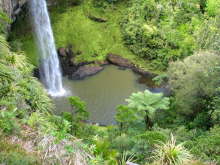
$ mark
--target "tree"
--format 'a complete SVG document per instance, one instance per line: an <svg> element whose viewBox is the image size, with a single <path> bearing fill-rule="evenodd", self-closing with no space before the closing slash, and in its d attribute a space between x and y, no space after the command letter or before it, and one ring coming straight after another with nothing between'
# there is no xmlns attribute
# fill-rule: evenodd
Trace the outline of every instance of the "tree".
<svg viewBox="0 0 220 165"><path fill-rule="evenodd" d="M77 122L85 120L88 118L89 114L86 110L86 103L80 99L80 98L76 96L73 96L69 98L69 101L75 111L74 110L75 116L74 114L76 121L79 121Z"/></svg>
<svg viewBox="0 0 220 165"><path fill-rule="evenodd" d="M89 115L89 114L86 110L86 103L80 99L80 98L76 96L71 96L73 97L69 97L69 101L73 109L73 111L72 113L64 112L63 115L64 119L65 119L71 123L71 132L76 134L74 135L76 135L77 131L79 131L80 127L82 127L82 121L84 121L88 119Z"/></svg>
<svg viewBox="0 0 220 165"><path fill-rule="evenodd" d="M140 92L134 93L127 99L126 100L128 103L128 107L134 110L139 117L140 118L144 118L146 129L148 129L152 128L153 124L152 120L154 116L155 111L159 109L164 109L164 110L169 108L169 98L165 97L164 98L162 93L152 93L148 90L143 91L145 92Z"/></svg>
<svg viewBox="0 0 220 165"><path fill-rule="evenodd" d="M217 53L204 52L200 52L186 58L182 61L178 61L170 64L168 71L169 83L170 87L174 93L176 110L179 114L186 117L185 119L187 119L191 121L195 120L199 125L203 127L209 125L211 121L211 115L216 108L213 102L216 97L219 97L219 93L217 89L219 85L220 77L219 78L220 71L219 67L220 63L220 57ZM202 119L205 122L199 123Z"/></svg>
<svg viewBox="0 0 220 165"><path fill-rule="evenodd" d="M119 105L117 108L117 112L115 117L116 121L120 124L120 128L121 130L129 128L128 127L128 125L138 119L138 118L135 113L133 109L130 108L126 105Z"/></svg>

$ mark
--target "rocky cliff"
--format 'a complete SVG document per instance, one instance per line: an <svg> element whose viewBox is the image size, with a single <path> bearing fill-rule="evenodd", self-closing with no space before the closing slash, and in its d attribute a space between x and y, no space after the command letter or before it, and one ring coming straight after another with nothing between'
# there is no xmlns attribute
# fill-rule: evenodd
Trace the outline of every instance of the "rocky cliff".
<svg viewBox="0 0 220 165"><path fill-rule="evenodd" d="M22 7L27 1L28 0L0 0L0 9L7 13L8 16L13 20L17 19L16 18L16 15L20 12Z"/></svg>

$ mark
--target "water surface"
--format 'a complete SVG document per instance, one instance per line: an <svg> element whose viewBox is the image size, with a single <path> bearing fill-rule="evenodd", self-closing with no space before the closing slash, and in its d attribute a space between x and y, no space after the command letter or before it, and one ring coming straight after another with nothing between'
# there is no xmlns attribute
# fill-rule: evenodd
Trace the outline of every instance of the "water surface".
<svg viewBox="0 0 220 165"><path fill-rule="evenodd" d="M90 114L90 122L99 123L104 125L108 125L114 123L114 117L116 110L117 105L126 103L125 100L127 98L134 92L140 91L144 91L145 89L149 89L154 92L158 92L162 90L159 88L151 88L146 86L147 83L152 86L152 81L145 81L145 82L141 81L144 78L134 73L130 69L125 70L121 70L114 66L106 66L104 70L94 76L88 77L83 80L70 80L64 77L64 83L65 89L71 92L71 96L78 96L87 103L88 110ZM60 98L55 98L56 110L58 112L71 111L71 108L67 100L67 97Z"/></svg>

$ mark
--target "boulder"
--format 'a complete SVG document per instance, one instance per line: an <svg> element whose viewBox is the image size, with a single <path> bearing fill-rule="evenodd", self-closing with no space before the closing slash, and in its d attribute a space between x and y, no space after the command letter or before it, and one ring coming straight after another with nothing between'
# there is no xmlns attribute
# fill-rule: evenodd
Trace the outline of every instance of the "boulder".
<svg viewBox="0 0 220 165"><path fill-rule="evenodd" d="M58 49L58 53L61 66L63 73L64 77L66 75L70 75L77 70L79 66L76 63L75 65L74 58L75 54L74 53L72 50L73 45L70 45L65 48L62 47Z"/></svg>
<svg viewBox="0 0 220 165"><path fill-rule="evenodd" d="M86 66L80 66L77 70L77 71L73 73L70 77L71 79L76 80L80 80L85 78L85 77L93 75L103 70L104 68L100 66L88 65L84 65Z"/></svg>
<svg viewBox="0 0 220 165"><path fill-rule="evenodd" d="M58 55L64 57L68 56L67 55L66 48L59 48L58 51Z"/></svg>
<svg viewBox="0 0 220 165"><path fill-rule="evenodd" d="M122 57L118 55L112 54L108 54L107 57L107 61L112 64L116 65L120 67L131 68L133 67L133 65L129 60Z"/></svg>
<svg viewBox="0 0 220 165"><path fill-rule="evenodd" d="M96 61L94 62L96 65L105 66L103 65L108 65L110 63L106 60L102 61Z"/></svg>
<svg viewBox="0 0 220 165"><path fill-rule="evenodd" d="M73 47L72 45L69 45L65 48L62 47L58 49L58 55L62 57L68 57L70 59L74 57L74 52L72 51Z"/></svg>
<svg viewBox="0 0 220 165"><path fill-rule="evenodd" d="M133 72L134 72L141 75L151 78L153 78L157 76L157 74L147 71L137 67L132 67Z"/></svg>
<svg viewBox="0 0 220 165"><path fill-rule="evenodd" d="M94 16L92 15L88 15L88 18L96 22L98 22L102 23L107 22L107 19L99 17Z"/></svg>

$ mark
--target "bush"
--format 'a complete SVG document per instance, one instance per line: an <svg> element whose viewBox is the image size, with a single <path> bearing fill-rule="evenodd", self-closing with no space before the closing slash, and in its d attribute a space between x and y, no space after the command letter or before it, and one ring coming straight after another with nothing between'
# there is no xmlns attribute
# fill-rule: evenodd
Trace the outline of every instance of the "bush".
<svg viewBox="0 0 220 165"><path fill-rule="evenodd" d="M194 141L190 141L186 143L187 148L189 148L190 149L192 154L193 154L198 157L196 158L201 158L202 160L211 161L217 161L217 165L218 164L220 163L220 128L218 127L214 127L209 131L195 139Z"/></svg>
<svg viewBox="0 0 220 165"><path fill-rule="evenodd" d="M220 13L219 15L213 18L211 18L204 20L202 24L201 24L197 27L198 29L196 33L195 34L197 45L197 49L212 50L219 52L220 52L220 32L220 17Z"/></svg>
<svg viewBox="0 0 220 165"><path fill-rule="evenodd" d="M186 163L187 164L192 158L192 156L187 149L184 148L183 144L176 144L176 141L172 134L171 136L171 140L166 143L157 144L156 147L156 148L153 153L154 154L154 158L156 163L154 164L169 165L177 165Z"/></svg>
<svg viewBox="0 0 220 165"><path fill-rule="evenodd" d="M126 116L128 116L128 114L132 115L131 119L133 119L133 121L137 120L144 121L146 129L151 129L153 126L153 120L155 113L156 110L160 109L165 110L169 108L169 98L165 97L164 98L162 93L153 93L148 90L143 91L145 92L140 92L134 93L127 99L126 100L128 103L128 108L123 110L124 111L118 111L119 113L118 115L122 116L125 115L125 117L119 122L127 122ZM133 109L133 114L132 112Z"/></svg>
<svg viewBox="0 0 220 165"><path fill-rule="evenodd" d="M195 40L192 35L196 30L196 22L193 20L199 17L201 12L198 8L198 2L191 0L185 2L178 3L173 0L172 7L169 2L152 0L133 0L131 3L131 7L129 7L121 23L121 27L123 36L125 43L132 52L138 56L152 61L152 66L158 69L165 69L168 65L169 61L174 61L181 58L191 55L195 49Z"/></svg>
<svg viewBox="0 0 220 165"><path fill-rule="evenodd" d="M219 14L220 2L219 0L207 0L207 5L206 10L208 15L211 16L217 16L215 15Z"/></svg>
<svg viewBox="0 0 220 165"><path fill-rule="evenodd" d="M220 64L220 55L208 52L201 52L189 57L188 57L182 61L175 62L170 64L168 71L169 83L171 87L174 92L175 98L176 111L180 114L185 116L187 120L194 121L192 128L194 123L198 127L206 128L210 126L211 118L210 114L214 111L215 107L212 102L216 96L218 98L218 93L217 88L219 85L220 78L219 77L220 71L218 67Z"/></svg>
<svg viewBox="0 0 220 165"><path fill-rule="evenodd" d="M16 120L16 111L13 111L9 112L11 111L0 110L0 129L5 133L9 134L13 133L19 129L19 126Z"/></svg>

